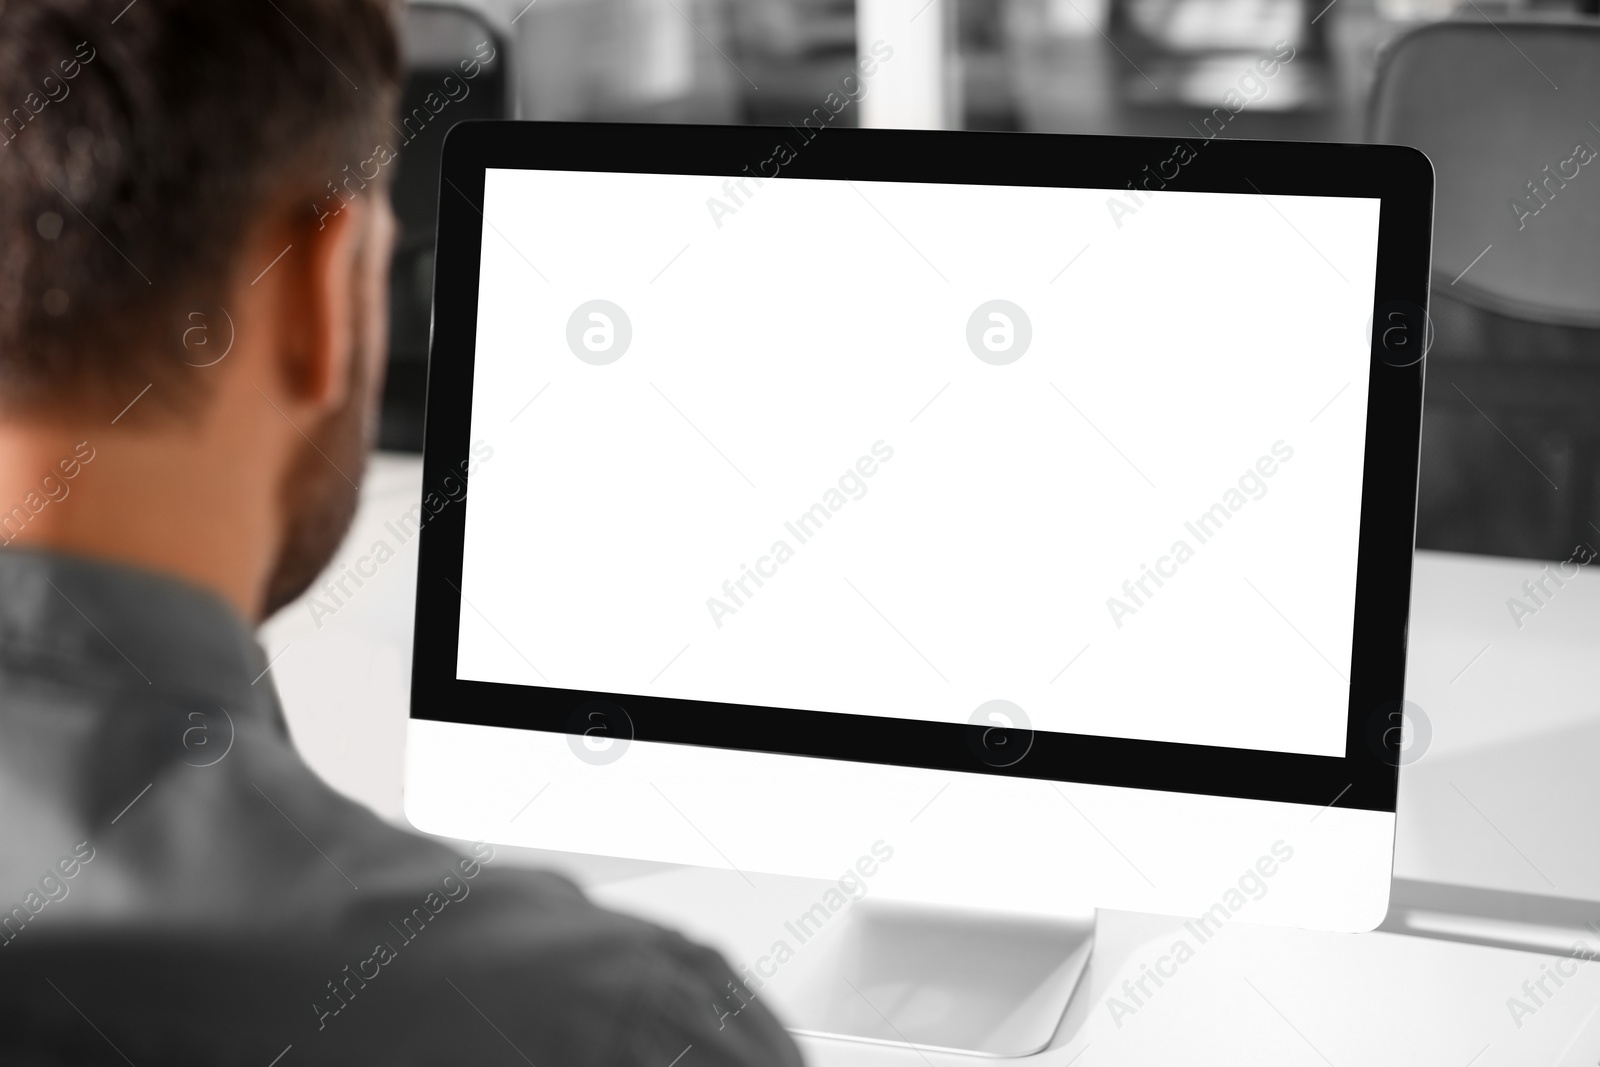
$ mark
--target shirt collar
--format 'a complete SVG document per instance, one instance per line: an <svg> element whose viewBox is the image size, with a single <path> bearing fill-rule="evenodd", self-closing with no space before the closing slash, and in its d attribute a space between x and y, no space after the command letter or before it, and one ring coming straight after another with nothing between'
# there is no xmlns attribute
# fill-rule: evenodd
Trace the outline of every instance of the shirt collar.
<svg viewBox="0 0 1600 1067"><path fill-rule="evenodd" d="M0 548L0 663L11 669L41 668L71 671L88 683L192 697L223 704L276 703L269 687L254 687L268 664L246 621L218 595L175 578L101 560L37 550Z"/></svg>

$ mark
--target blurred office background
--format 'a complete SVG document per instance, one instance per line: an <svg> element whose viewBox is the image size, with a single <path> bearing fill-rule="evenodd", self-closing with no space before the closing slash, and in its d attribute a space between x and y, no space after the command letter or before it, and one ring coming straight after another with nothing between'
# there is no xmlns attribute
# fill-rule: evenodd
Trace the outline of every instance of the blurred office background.
<svg viewBox="0 0 1600 1067"><path fill-rule="evenodd" d="M1600 170L1588 163L1600 146L1600 0L1023 0L462 0L461 4L415 3L408 8L409 112L468 56L482 61L469 96L454 102L402 154L398 203L406 231L395 269L392 353L382 444L390 449L420 449L438 150L448 124L475 117L597 121L799 124L844 87L880 19L917 40L942 42L936 71L920 70L916 43L896 55L899 98L911 78L924 77L926 99L894 113L881 110L876 79L867 79L866 96L829 116L828 125L912 124L976 130L1152 135L1194 139L1220 130L1225 137L1397 142L1420 146L1435 160L1438 183L1432 318L1419 514L1418 547L1529 558L1567 559L1581 541L1600 548ZM1295 359L1294 338L1284 338L1284 359Z"/></svg>

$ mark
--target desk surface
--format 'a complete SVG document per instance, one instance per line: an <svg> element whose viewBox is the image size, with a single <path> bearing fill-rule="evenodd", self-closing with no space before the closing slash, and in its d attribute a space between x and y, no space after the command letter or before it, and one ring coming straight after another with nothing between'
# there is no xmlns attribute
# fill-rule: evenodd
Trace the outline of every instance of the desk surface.
<svg viewBox="0 0 1600 1067"><path fill-rule="evenodd" d="M1164 1062L1497 1065L1596 1062L1600 1052L1600 966L1584 966L1518 1027L1506 1005L1554 961L1533 953L1380 933L1353 937L1238 925L1211 940L1143 1008L1114 1020L1106 999L1168 950L1182 927L1176 919L1104 911L1089 971L1053 1047L1028 1061L1061 1065ZM1521 584L1539 579L1543 563L1419 553L1415 569L1407 691L1432 731L1425 750L1401 772L1396 877L1600 902L1600 857L1593 813L1600 811L1600 692L1587 685L1600 669L1589 657L1600 636L1600 574L1581 573L1531 602ZM401 822L401 769L408 695L416 542L399 545L387 529L419 499L420 463L413 457L379 455L369 474L356 524L329 573L333 577L384 540L397 553L329 612L302 599L271 620L261 633L297 746L330 785ZM565 868L609 901L654 914L723 948L733 959L748 958L795 889L792 880L773 880L755 894L744 883L708 898L717 875L631 861L526 852L521 860ZM826 1041L807 1043L816 1064L922 1063L922 1054ZM1538 609L1518 620L1506 603L1513 596Z"/></svg>

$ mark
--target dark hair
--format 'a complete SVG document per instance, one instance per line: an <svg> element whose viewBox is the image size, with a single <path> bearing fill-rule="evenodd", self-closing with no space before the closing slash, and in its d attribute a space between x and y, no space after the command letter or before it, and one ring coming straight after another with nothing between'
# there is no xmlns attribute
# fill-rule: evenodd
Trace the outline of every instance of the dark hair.
<svg viewBox="0 0 1600 1067"><path fill-rule="evenodd" d="M0 0L0 410L12 412L95 396L108 400L185 372L182 340L190 312L214 313L222 288L258 264L236 264L242 238L252 220L304 198L307 221L345 167L367 157L387 129L396 98L401 58L389 0L134 0Z"/></svg>

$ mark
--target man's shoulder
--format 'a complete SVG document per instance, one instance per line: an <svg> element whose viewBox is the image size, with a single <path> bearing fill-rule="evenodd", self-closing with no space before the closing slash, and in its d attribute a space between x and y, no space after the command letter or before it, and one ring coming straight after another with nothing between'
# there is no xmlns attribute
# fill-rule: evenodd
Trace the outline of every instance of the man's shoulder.
<svg viewBox="0 0 1600 1067"><path fill-rule="evenodd" d="M598 907L570 880L554 872L513 867L511 850L449 842L388 823L318 780L270 722L241 721L236 744L203 767L153 763L138 769L114 833L90 834L97 853L60 901L0 947L0 1001L17 1022L0 1032L0 1063L97 1063L112 1045L134 1063L270 1062L291 1046L294 1063L383 1064L453 1062L664 1067L684 1053L679 1067L799 1063L795 1048L760 1002L726 1020L717 1006L728 1001L739 981L720 956L656 925Z"/></svg>
<svg viewBox="0 0 1600 1067"><path fill-rule="evenodd" d="M572 882L554 873L502 867L482 871L467 893L443 906L424 934L407 942L407 949L423 947L423 937L438 938L416 955L419 983L412 991L422 1000L441 992L494 1028L541 1053L525 1049L534 1063L654 1064L663 1067L682 1058L681 1067L800 1063L794 1045L764 1005L757 1003L731 1017L752 994L721 954L661 926L593 905ZM362 962L366 974L383 964ZM413 907L413 926L421 921Z"/></svg>
<svg viewBox="0 0 1600 1067"><path fill-rule="evenodd" d="M653 924L599 908L569 880L550 872L494 866L468 851L478 870L442 874L436 882L386 888L336 910L337 920L298 928L205 933L149 930L42 938L0 954L0 994L26 1021L0 1037L0 1052L74 1047L70 1037L81 1029L83 1062L95 1062L94 1032L82 1026L81 1014L94 1020L134 1062L199 1063L254 1057L264 1061L291 1045L298 1063L518 1063L660 1067L729 1067L800 1063L793 1044L761 1002L730 1018L737 978L720 955Z"/></svg>

